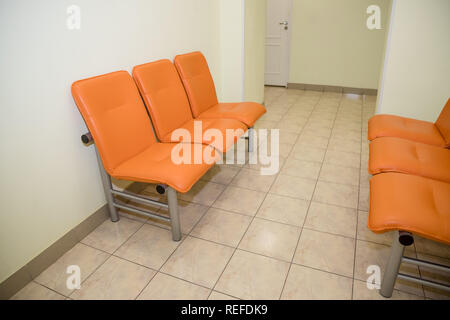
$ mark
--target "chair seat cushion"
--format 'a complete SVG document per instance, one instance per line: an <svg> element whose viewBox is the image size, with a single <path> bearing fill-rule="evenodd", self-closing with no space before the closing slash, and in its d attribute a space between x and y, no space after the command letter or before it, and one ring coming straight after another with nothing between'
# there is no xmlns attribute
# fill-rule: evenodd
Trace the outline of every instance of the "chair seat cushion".
<svg viewBox="0 0 450 320"><path fill-rule="evenodd" d="M396 172L417 175L450 183L450 150L438 147L415 142L398 138L385 137L378 138L370 142L369 149L369 172L373 175L385 172Z"/></svg>
<svg viewBox="0 0 450 320"><path fill-rule="evenodd" d="M372 231L379 233L395 230L401 230L410 232L432 240L450 244L450 184L443 182L417 176L398 173L383 173L372 177L370 183L370 202L368 226Z"/></svg>
<svg viewBox="0 0 450 320"><path fill-rule="evenodd" d="M230 119L195 119L187 122L175 130L163 137L162 142L176 143L181 141L179 137L173 136L173 132L183 132L179 129L186 130L189 134L191 143L202 143L206 145L210 145L223 153L232 148L234 144L248 129L246 125L236 120ZM213 136L208 137L204 135L208 131L212 136L216 132L221 134L222 140L216 141ZM201 123L202 133L201 131L201 136L195 132L195 123ZM227 132L234 131L236 134L230 138L227 138Z"/></svg>
<svg viewBox="0 0 450 320"><path fill-rule="evenodd" d="M204 162L197 164L193 163L189 164L177 164L172 159L172 151L178 144L159 143L155 143L136 156L126 161L117 167L113 172L111 176L120 179L149 183L159 183L166 184L178 191L184 193L190 190L193 185L212 167L214 163L209 164ZM217 162L219 155L215 150L208 146L201 145L202 154L206 148L212 154L216 156ZM189 145L191 150L192 160L195 151L193 145Z"/></svg>
<svg viewBox="0 0 450 320"><path fill-rule="evenodd" d="M198 118L202 119L211 118L225 118L238 120L243 123L248 127L252 127L257 120L266 112L266 108L262 105L254 102L244 102L242 103L220 103L208 109L200 114Z"/></svg>
<svg viewBox="0 0 450 320"><path fill-rule="evenodd" d="M437 128L433 123L419 120L401 117L393 115L375 115L369 120L368 129L368 139L371 140L381 137L396 137L423 143L442 147L446 146L444 139Z"/></svg>

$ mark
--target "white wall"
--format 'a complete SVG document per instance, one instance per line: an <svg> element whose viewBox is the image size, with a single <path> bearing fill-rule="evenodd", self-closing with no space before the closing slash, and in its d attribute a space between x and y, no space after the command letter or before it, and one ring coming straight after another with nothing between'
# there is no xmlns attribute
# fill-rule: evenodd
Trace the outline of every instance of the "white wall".
<svg viewBox="0 0 450 320"><path fill-rule="evenodd" d="M450 95L450 20L448 16L450 12L450 0L394 0L393 2L390 40L387 46L387 50L383 73L383 81L381 85L378 100L378 113L388 113L430 121L435 121Z"/></svg>
<svg viewBox="0 0 450 320"><path fill-rule="evenodd" d="M37 1L8 0L0 2L0 98L1 114L0 121L2 157L0 161L0 282L6 278L99 208L105 203L93 147L83 147L79 136L87 130L70 94L70 85L74 80L122 69L130 70L135 65L161 58L170 58L179 53L200 50L206 55L217 85L221 88L222 72L227 68L220 65L220 51L232 45L219 46L219 2L210 0L43 0ZM69 31L66 27L66 7L74 3L81 7L81 31ZM229 92L225 89L221 96L227 98Z"/></svg>
<svg viewBox="0 0 450 320"><path fill-rule="evenodd" d="M243 100L244 90L243 91L244 82L244 1L246 0L220 0L219 14L220 24L219 34L220 50L220 85L216 87L218 93L219 101L224 102L239 102ZM204 26L207 28L210 26Z"/></svg>
<svg viewBox="0 0 450 320"><path fill-rule="evenodd" d="M266 0L245 0L245 25L244 70L244 100L262 103L264 100L264 82L265 60L265 43L266 21Z"/></svg>
<svg viewBox="0 0 450 320"><path fill-rule="evenodd" d="M387 19L388 0L293 0L290 70L289 83L300 83L377 89L378 80L385 37L385 27ZM369 5L380 5L382 30L369 30L366 26L367 15L366 10Z"/></svg>

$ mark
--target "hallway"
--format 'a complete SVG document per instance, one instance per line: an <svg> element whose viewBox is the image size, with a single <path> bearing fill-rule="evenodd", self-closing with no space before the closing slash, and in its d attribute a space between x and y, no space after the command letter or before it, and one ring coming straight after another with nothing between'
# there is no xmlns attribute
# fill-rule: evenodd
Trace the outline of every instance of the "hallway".
<svg viewBox="0 0 450 320"><path fill-rule="evenodd" d="M280 169L278 174L270 176L259 175L259 165L216 165L186 194L179 194L183 240L178 243L172 241L168 225L124 212L119 223L107 220L12 298L19 299L295 299L382 299L377 290L368 290L366 283L368 277L367 268L372 265L379 266L383 271L391 243L391 234L376 235L367 228L369 191L367 121L374 114L376 97L348 94L265 87L265 105L268 111L257 123L255 128L280 129ZM414 245L406 251L408 255L450 265L450 247L417 237ZM441 299L450 297L437 290L398 280L392 299ZM70 265L79 265L82 271L81 290L69 290L66 286L66 268ZM438 276L412 266L402 266L402 272L450 283L448 276ZM151 184L143 193L154 198L159 197Z"/></svg>

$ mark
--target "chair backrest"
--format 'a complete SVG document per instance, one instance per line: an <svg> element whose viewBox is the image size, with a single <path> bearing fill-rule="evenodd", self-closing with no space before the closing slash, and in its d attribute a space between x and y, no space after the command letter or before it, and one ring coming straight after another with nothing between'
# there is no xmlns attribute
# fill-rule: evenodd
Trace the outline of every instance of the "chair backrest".
<svg viewBox="0 0 450 320"><path fill-rule="evenodd" d="M106 171L111 174L118 165L138 154L156 142L152 129L151 124L135 83L129 73L124 70L74 82L72 86L72 94L78 108L81 113L97 147Z"/></svg>
<svg viewBox="0 0 450 320"><path fill-rule="evenodd" d="M144 100L146 107L150 114L157 136L161 140L168 134L188 121L193 119L187 96L182 83L175 67L170 60L165 59L137 66L133 68L133 76Z"/></svg>
<svg viewBox="0 0 450 320"><path fill-rule="evenodd" d="M186 91L194 117L198 117L200 114L218 103L215 86L206 60L201 52L193 52L188 54L178 55L174 58L174 63L179 73Z"/></svg>
<svg viewBox="0 0 450 320"><path fill-rule="evenodd" d="M442 136L443 136L447 147L450 148L450 97L442 110L435 124Z"/></svg>

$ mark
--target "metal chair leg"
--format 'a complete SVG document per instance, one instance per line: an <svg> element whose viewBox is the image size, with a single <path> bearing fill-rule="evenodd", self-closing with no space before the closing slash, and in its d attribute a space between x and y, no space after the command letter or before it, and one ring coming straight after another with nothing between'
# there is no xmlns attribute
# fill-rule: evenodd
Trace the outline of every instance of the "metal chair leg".
<svg viewBox="0 0 450 320"><path fill-rule="evenodd" d="M254 128L252 127L251 126L248 130L248 153L253 152L254 146Z"/></svg>
<svg viewBox="0 0 450 320"><path fill-rule="evenodd" d="M173 188L169 187L165 190L167 191L168 206L171 223L172 231L172 237L174 241L180 241L182 236L181 234L181 230L179 216L178 208L177 193Z"/></svg>
<svg viewBox="0 0 450 320"><path fill-rule="evenodd" d="M401 264L405 247L412 244L412 236L408 233L403 233L396 230L394 237L390 253L390 255L384 274L381 286L380 293L383 297L390 298L392 295Z"/></svg>
<svg viewBox="0 0 450 320"><path fill-rule="evenodd" d="M96 150L97 158L101 176L103 186L110 214L110 217L112 222L116 222L120 220L120 218L117 209L114 205L114 199L113 195L111 191L112 190L112 186L111 179L109 175L105 170L98 152L96 148Z"/></svg>

